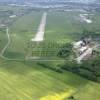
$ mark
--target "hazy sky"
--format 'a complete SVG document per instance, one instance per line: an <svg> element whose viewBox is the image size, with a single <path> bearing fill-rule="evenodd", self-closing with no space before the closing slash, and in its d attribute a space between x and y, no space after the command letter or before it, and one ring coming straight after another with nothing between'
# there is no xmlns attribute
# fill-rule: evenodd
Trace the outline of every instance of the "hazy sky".
<svg viewBox="0 0 100 100"><path fill-rule="evenodd" d="M24 0L27 1L67 1L72 2L70 1L74 2L78 2L87 3L97 1L99 0ZM23 0L0 0L1 1L25 1Z"/></svg>

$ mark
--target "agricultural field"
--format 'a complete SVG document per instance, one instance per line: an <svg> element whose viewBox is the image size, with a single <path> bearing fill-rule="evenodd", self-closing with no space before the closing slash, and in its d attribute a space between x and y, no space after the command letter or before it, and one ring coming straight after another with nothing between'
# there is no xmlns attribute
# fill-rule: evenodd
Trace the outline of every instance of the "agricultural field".
<svg viewBox="0 0 100 100"><path fill-rule="evenodd" d="M46 11L39 11L31 10L28 14L26 8L19 7L15 7L3 6L1 8L0 6L0 11L10 9L8 10L13 10L14 14L19 13L17 12L21 11L19 16L12 21L12 20L5 26L7 27L0 28L0 100L72 100L69 98L74 96L73 100L99 100L100 98L100 84L84 78L71 72L67 71L63 69L59 72L60 66L60 65L66 62L66 59L61 58L57 56L57 54L61 48L62 45L67 43L68 44L80 39L84 34L83 31L91 32L92 35L95 31L97 36L99 34L100 30L99 28L100 24L100 14L92 12L92 15L90 12L90 17L93 22L91 24L84 22L80 20L80 14L84 14L84 12L76 12L70 11L66 12L56 11L47 11L46 23L45 28L44 34L43 41L32 41L32 40L36 35L38 28L41 23L41 18L43 14ZM8 16L7 14L7 19L9 19Z"/></svg>

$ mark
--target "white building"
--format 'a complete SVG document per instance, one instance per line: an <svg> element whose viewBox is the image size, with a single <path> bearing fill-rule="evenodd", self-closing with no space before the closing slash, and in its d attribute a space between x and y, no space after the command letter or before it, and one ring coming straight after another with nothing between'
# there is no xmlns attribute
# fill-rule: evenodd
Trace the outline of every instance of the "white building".
<svg viewBox="0 0 100 100"><path fill-rule="evenodd" d="M80 63L81 63L81 61L88 58L92 55L93 49L92 48L88 48L84 53L77 58L77 62Z"/></svg>
<svg viewBox="0 0 100 100"><path fill-rule="evenodd" d="M83 41L79 41L74 43L73 44L74 48L77 49L81 47L83 44L84 46L84 42Z"/></svg>
<svg viewBox="0 0 100 100"><path fill-rule="evenodd" d="M79 50L80 55L81 54L85 52L88 48L88 46L83 46L85 47L81 47Z"/></svg>
<svg viewBox="0 0 100 100"><path fill-rule="evenodd" d="M17 15L13 15L9 16L9 18L15 18L16 16Z"/></svg>

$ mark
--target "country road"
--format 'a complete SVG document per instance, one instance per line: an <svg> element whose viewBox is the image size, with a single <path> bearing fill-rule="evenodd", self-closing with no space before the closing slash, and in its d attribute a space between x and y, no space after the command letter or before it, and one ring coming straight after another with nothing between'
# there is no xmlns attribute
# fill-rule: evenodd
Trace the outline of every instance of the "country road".
<svg viewBox="0 0 100 100"><path fill-rule="evenodd" d="M8 41L0 53L0 57L5 58L4 56L3 56L10 43L10 37L9 32L9 28L7 26L6 31L6 33Z"/></svg>

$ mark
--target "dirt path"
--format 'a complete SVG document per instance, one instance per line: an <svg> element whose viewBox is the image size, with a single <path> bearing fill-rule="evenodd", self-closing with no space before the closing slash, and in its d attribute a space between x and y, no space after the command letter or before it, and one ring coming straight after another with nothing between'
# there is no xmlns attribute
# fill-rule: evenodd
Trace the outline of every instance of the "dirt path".
<svg viewBox="0 0 100 100"><path fill-rule="evenodd" d="M4 58L6 57L3 56L10 43L10 39L9 30L7 26L6 31L6 33L8 41L2 50L0 54L1 57Z"/></svg>
<svg viewBox="0 0 100 100"><path fill-rule="evenodd" d="M44 39L44 34L45 30L46 22L47 13L45 11L42 16L40 24L37 32L36 35L32 40L33 41L37 41L37 42L45 40Z"/></svg>

